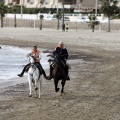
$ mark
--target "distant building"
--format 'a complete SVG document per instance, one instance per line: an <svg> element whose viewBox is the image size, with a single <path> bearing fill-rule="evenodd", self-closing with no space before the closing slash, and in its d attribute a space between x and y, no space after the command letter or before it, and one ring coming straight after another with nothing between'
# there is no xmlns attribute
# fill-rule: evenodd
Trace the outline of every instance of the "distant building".
<svg viewBox="0 0 120 120"><path fill-rule="evenodd" d="M27 8L38 8L42 7L51 8L55 8L56 6L55 1L57 0L50 0L48 1L50 2L46 2L49 0L46 0L45 1L42 5L40 1L42 0L4 0L6 6L7 5L8 5L12 3L15 5L16 4L17 5L21 5L21 4Z"/></svg>
<svg viewBox="0 0 120 120"><path fill-rule="evenodd" d="M63 7L63 0L45 0L46 1L42 4L39 2L42 0L4 0L6 6L7 5L8 5L12 3L14 4L21 5L21 4L27 8L38 8L42 7L51 8L58 8L56 7L61 8ZM96 0L68 0L64 0L65 8L75 8L76 10L85 11L94 10L96 5ZM98 2L97 4L98 10L100 7L100 2ZM120 7L120 0L118 0L119 4L118 4ZM56 2L58 1L58 3ZM98 1L100 0L97 0Z"/></svg>
<svg viewBox="0 0 120 120"><path fill-rule="evenodd" d="M63 0L45 0L46 1L42 4L39 2L42 0L4 0L6 6L7 5L8 5L12 3L15 4L21 5L21 2L25 7L30 8L38 8L42 7L51 8L57 8L57 6L60 8L62 8L62 4ZM92 7L92 8L95 7L95 0L64 0L65 8L78 8L75 6L82 7L84 6L89 8ZM56 2L58 1L58 3Z"/></svg>

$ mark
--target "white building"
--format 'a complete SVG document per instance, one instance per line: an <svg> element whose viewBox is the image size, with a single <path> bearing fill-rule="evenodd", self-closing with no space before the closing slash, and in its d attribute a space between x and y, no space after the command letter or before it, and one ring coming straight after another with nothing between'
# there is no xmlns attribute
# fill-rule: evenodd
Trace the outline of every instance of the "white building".
<svg viewBox="0 0 120 120"><path fill-rule="evenodd" d="M27 8L39 8L43 7L50 8L58 8L56 7L61 8L63 7L63 0L4 0L6 6L7 5L8 5L12 3L14 4L21 5L21 4ZM94 9L96 5L96 1L97 1L98 7L98 9L100 5L99 0L64 0L65 8L69 8L84 9ZM118 6L120 6L120 0L118 0ZM41 5L41 1L46 1L42 4Z"/></svg>
<svg viewBox="0 0 120 120"><path fill-rule="evenodd" d="M7 5L8 5L12 3L15 5L16 4L17 5L21 5L21 4L27 8L39 8L43 7L50 8L57 8L57 6L58 4L60 9L62 7L61 3L57 4L57 0L45 0L45 1L42 5L41 2L43 0L4 0L6 6Z"/></svg>

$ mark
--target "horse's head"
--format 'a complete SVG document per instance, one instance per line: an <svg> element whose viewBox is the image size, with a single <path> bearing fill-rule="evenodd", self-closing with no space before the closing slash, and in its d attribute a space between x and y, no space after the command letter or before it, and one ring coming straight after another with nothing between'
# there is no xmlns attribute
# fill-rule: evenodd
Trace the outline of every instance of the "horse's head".
<svg viewBox="0 0 120 120"><path fill-rule="evenodd" d="M35 56L33 54L29 53L28 55L27 53L27 58L28 58L30 63L33 64L34 64L36 60L35 61Z"/></svg>

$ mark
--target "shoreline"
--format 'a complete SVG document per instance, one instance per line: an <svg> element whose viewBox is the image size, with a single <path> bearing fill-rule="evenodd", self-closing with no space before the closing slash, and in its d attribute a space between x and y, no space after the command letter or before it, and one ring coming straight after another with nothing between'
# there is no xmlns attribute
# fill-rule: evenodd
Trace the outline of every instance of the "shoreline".
<svg viewBox="0 0 120 120"><path fill-rule="evenodd" d="M4 72L0 78L0 90L2 87L2 89L6 87L13 86L17 84L24 83L28 81L26 80L27 81L23 80L28 78L26 76L27 74L26 72L25 75L22 77L21 78L17 76L18 72L13 71L13 73L11 70L10 74L9 72L5 78L4 75L5 75ZM43 60L40 61L44 64L46 64L44 65L43 66L44 70L45 70L49 69L48 64L47 66L45 61L44 63L44 61L46 56L46 53L50 53L49 52L48 50L45 50L41 48L41 51L43 55L42 56ZM18 48L20 48L19 46L7 45L1 45L2 52L4 49L10 49L10 51L12 47L15 47L11 50L17 50L15 49L22 50ZM22 48L23 48L24 52L26 49L28 52L29 49L32 50L30 48L26 47L20 47ZM21 71L23 69L23 65L26 63L23 63L22 67L21 65ZM11 71L12 73L14 75L11 76ZM3 69L2 69L3 71L5 70ZM5 54L7 55L6 52ZM17 78L17 82L16 80ZM4 65L4 62L3 63Z"/></svg>
<svg viewBox="0 0 120 120"><path fill-rule="evenodd" d="M27 81L27 79L26 74L25 76L20 78L16 76L16 77L11 78L7 80L3 80L3 78L1 83L0 81L0 89L3 89L8 87L18 85L16 84L26 83ZM3 81L4 81L4 82L3 83Z"/></svg>
<svg viewBox="0 0 120 120"><path fill-rule="evenodd" d="M16 73L16 76L13 77L8 79L0 79L1 80L2 80L0 83L0 90L2 88L3 89L7 87L8 87L12 86L10 87L17 85L18 84L27 83L27 74L26 72L25 75L22 77L18 77ZM82 54L81 56L79 55L78 57L78 54L74 53L75 54L70 54L69 57L68 63L71 63L71 60L73 64L75 60L76 62L77 59L83 61L81 60L85 61L86 59L86 62L88 57L89 60L89 56L86 58L86 56ZM51 53L51 50L42 50L43 53ZM45 68L47 69L44 69L48 75L49 71L49 68ZM14 45L9 45L11 47ZM24 48L28 48L26 47L21 47ZM16 46L14 47L18 47L20 46ZM16 80L17 78L17 82ZM25 78L26 80L24 80Z"/></svg>
<svg viewBox="0 0 120 120"><path fill-rule="evenodd" d="M3 89L7 87L14 86L18 84L25 83L28 81L23 79L27 79L26 75L28 74L26 73L27 74L23 76L25 77L18 77L16 73L16 76L13 77L8 79L2 79L1 77L0 81L1 79L0 86L0 90L2 88ZM75 54L70 54L69 59L69 60L78 59L83 59L79 57ZM13 47L20 47L25 49L26 48L31 48L29 47L24 46L24 47L17 44L15 45L17 46L14 46L13 44L11 45L5 45L3 46ZM44 54L48 53L52 53L52 50L45 49L41 48L39 49L42 49L42 53L46 53ZM47 73L49 72L49 68L47 68L44 70L48 72ZM2 50L3 48L2 49L3 44L2 43L1 48ZM17 78L17 82L16 80Z"/></svg>

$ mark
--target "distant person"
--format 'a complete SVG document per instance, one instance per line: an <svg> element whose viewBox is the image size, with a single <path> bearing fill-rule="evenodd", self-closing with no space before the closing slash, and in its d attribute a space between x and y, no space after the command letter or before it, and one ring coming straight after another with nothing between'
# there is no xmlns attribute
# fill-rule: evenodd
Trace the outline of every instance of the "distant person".
<svg viewBox="0 0 120 120"><path fill-rule="evenodd" d="M69 27L68 22L65 26L66 28L66 32L68 32Z"/></svg>
<svg viewBox="0 0 120 120"><path fill-rule="evenodd" d="M46 75L46 74L41 64L40 63L40 58L41 60L40 54L41 54L40 50L37 49L37 46L34 46L32 51L31 54L34 55L35 55L36 63L36 65L40 68L38 69L42 70L42 74L43 74L45 78L47 78ZM22 77L27 68L32 64L30 63L28 63L24 68L20 74L17 75L20 77Z"/></svg>
<svg viewBox="0 0 120 120"><path fill-rule="evenodd" d="M62 24L62 31L65 31L65 24Z"/></svg>

